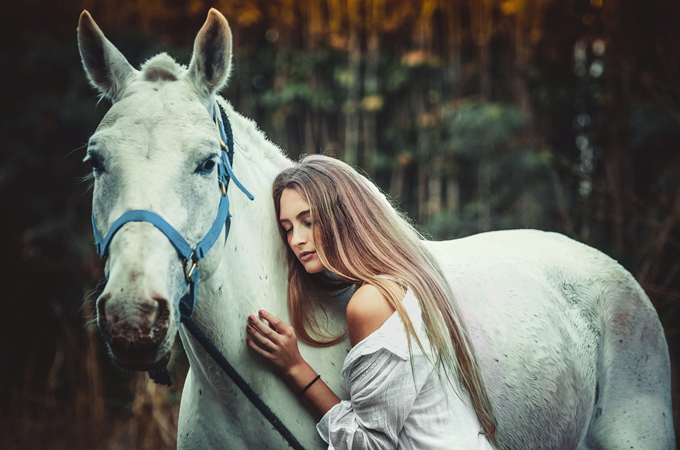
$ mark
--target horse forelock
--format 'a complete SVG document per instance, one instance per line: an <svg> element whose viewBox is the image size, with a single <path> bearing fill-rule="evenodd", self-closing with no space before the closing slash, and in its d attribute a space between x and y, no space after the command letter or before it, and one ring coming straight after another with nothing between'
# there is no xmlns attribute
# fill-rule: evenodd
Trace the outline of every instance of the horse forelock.
<svg viewBox="0 0 680 450"><path fill-rule="evenodd" d="M186 68L178 63L166 53L163 52L151 58L141 65L142 78L146 81L174 81L178 80Z"/></svg>

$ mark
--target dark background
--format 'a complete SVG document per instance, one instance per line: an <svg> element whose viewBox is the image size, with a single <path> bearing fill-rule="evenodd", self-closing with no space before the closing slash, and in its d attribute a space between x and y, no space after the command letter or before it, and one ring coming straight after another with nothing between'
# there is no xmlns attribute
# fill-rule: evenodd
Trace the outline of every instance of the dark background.
<svg viewBox="0 0 680 450"><path fill-rule="evenodd" d="M3 2L0 11L0 84L2 104L0 127L0 184L3 293L0 344L0 448L174 448L182 378L187 366L179 345L172 364L176 382L172 388L156 388L144 375L114 369L90 320L103 265L95 254L90 225L90 167L82 162L86 141L109 106L86 82L77 51L76 29L79 12L87 8L106 34L134 66L162 50L187 65L194 38L212 5L228 18L234 37L234 71L223 95L261 127L290 157L323 151L360 166L436 239L447 239L495 229L534 228L557 231L602 250L625 266L646 290L665 328L673 366L673 398L676 433L679 428L680 264L680 3L676 0L564 0L252 0L54 1Z"/></svg>

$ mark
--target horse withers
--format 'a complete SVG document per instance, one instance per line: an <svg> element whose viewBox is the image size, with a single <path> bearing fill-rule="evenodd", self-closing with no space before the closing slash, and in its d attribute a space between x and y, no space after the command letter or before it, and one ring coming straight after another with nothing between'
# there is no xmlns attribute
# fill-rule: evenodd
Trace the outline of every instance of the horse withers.
<svg viewBox="0 0 680 450"><path fill-rule="evenodd" d="M661 325L650 301L633 277L613 260L598 251L557 234L530 230L489 232L453 241L427 243L445 270L469 330L498 423L498 439L504 450L610 449L675 450L671 403L669 354ZM214 246L199 263L200 285L193 319L305 448L321 448L324 443L316 433L314 420L270 367L247 351L245 319L262 307L287 321L285 248L279 236L271 198L271 185L276 174L293 163L249 120L237 113L218 93L229 77L232 55L229 23L213 8L195 40L192 59L186 68L164 53L154 56L137 69L108 41L87 12L81 14L77 35L83 63L89 81L113 104L90 139L86 159L92 160L94 175L93 222L104 234L126 211L145 210L160 216L193 246L205 236L215 220L222 195L214 168L222 152L212 116L216 101L225 111L233 129L235 174L256 198L252 203L231 184L228 193L233 217L228 240L223 229ZM283 448L286 444L180 323L179 302L188 292L184 263L168 238L150 222L126 222L111 241L105 268L108 282L96 305L98 324L114 361L121 366L142 371L164 366L178 331L191 364L182 395L178 434L178 448ZM339 373L350 344L346 341L333 347L320 349L301 344L301 354L341 398L349 398ZM345 327L343 307L339 304L328 309L328 328L337 331Z"/></svg>

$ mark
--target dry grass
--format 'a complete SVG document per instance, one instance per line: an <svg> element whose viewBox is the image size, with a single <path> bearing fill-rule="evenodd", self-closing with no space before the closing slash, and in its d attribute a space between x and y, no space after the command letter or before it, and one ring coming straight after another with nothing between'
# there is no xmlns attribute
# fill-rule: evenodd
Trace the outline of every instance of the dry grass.
<svg viewBox="0 0 680 450"><path fill-rule="evenodd" d="M0 413L0 448L8 450L43 449L61 450L96 449L172 449L176 447L176 440L180 398L185 374L181 348L174 348L181 358L173 357L173 387L156 386L146 373L105 372L102 368L111 366L98 348L99 337L93 325L77 330L70 328L65 330L63 340L58 341L45 392L36 392L26 388L19 389L0 386L0 393L9 398L9 410ZM31 386L35 363L27 365L24 371L25 386ZM91 313L91 301L85 301L82 312L84 323L88 323ZM71 395L65 395L56 387L65 384L67 379L76 379L66 390Z"/></svg>

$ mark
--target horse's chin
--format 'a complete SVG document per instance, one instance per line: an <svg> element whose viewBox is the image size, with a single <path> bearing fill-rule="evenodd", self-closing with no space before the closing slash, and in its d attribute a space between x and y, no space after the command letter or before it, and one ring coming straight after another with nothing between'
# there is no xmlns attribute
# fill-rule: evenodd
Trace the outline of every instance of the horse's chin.
<svg viewBox="0 0 680 450"><path fill-rule="evenodd" d="M166 354L157 361L153 363L124 363L119 361L114 357L113 359L115 364L119 367L124 369L138 371L148 371L157 369L161 369L166 367L169 361L171 356L171 352L169 352Z"/></svg>

